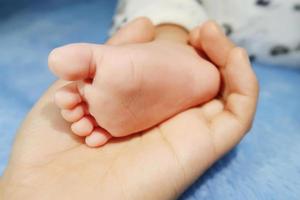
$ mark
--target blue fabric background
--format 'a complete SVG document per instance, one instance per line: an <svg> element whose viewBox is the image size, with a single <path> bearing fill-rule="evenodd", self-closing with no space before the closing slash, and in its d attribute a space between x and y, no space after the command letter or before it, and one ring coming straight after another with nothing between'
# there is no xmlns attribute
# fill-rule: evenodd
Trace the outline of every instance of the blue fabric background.
<svg viewBox="0 0 300 200"><path fill-rule="evenodd" d="M26 114L41 95L55 79L47 69L47 55L52 48L72 42L104 42L110 25L116 1L94 0L85 1L75 0L57 0L49 1L27 0L0 1L0 135L0 175L3 171L8 159L11 146L17 129ZM239 145L211 168L180 198L184 200L205 199L251 200L258 199L269 200L276 199L293 200L300 199L300 80L300 70L253 64L261 85L260 99L256 118L252 130Z"/></svg>

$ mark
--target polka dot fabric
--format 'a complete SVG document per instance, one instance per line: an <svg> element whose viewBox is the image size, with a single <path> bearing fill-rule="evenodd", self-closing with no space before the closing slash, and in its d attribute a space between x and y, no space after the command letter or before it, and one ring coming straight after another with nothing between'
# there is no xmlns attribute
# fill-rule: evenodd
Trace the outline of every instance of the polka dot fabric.
<svg viewBox="0 0 300 200"><path fill-rule="evenodd" d="M155 24L172 23L180 25L189 30L209 19L216 20L223 28L225 33L234 41L239 45L247 49L249 54L257 62L279 65L294 67L300 67L300 0L225 0L167 0L163 1L159 0L120 0L117 12L114 18L112 33L127 22L137 17L145 16L151 19Z"/></svg>

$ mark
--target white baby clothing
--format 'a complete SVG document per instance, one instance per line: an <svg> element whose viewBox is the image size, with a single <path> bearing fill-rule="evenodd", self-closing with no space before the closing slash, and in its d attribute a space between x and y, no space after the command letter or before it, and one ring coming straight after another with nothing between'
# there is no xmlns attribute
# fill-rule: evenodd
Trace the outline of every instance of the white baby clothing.
<svg viewBox="0 0 300 200"><path fill-rule="evenodd" d="M128 22L138 17L144 16L149 18L155 25L166 23L171 23L179 25L189 30L199 25L208 19L212 19L216 21L223 27L226 34L238 45L246 48L251 58L259 62L290 66L300 67L300 0L119 0L112 31L113 32Z"/></svg>

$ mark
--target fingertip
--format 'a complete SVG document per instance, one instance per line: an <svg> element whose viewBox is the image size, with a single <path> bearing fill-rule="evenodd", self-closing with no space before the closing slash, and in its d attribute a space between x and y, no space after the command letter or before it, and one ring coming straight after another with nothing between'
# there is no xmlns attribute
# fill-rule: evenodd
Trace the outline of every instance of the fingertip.
<svg viewBox="0 0 300 200"><path fill-rule="evenodd" d="M154 28L154 25L150 19L146 17L139 17L132 21L132 23L140 24L139 25L145 28L152 29L154 30L155 26Z"/></svg>
<svg viewBox="0 0 300 200"><path fill-rule="evenodd" d="M144 30L144 34L140 34L139 37L138 39L137 37L137 42L145 42L153 40L155 36L155 27L150 19L146 17L141 17L139 18L138 18L136 23L136 27L140 27L141 30Z"/></svg>
<svg viewBox="0 0 300 200"><path fill-rule="evenodd" d="M241 52L241 56L246 60L247 60L249 65L251 66L251 63L248 51L247 50L247 49L239 47L240 48L239 51Z"/></svg>
<svg viewBox="0 0 300 200"><path fill-rule="evenodd" d="M223 33L219 27L219 25L214 21L210 20L206 22L201 26L201 28L200 32L203 37L213 37L215 35L219 35L217 34Z"/></svg>
<svg viewBox="0 0 300 200"><path fill-rule="evenodd" d="M236 83L235 87L238 88L238 92L245 95L257 97L258 96L259 88L259 84L257 78L253 69L252 68L246 49L240 47L236 47L231 50L226 65L227 70L231 72L232 73L229 73L234 75L236 80L238 80ZM234 80L234 76L230 79Z"/></svg>
<svg viewBox="0 0 300 200"><path fill-rule="evenodd" d="M155 28L152 22L149 18L145 17L140 17L135 19L128 23L114 34L107 42L107 44L114 45L122 45L130 43L136 43L147 42L152 41L155 35Z"/></svg>
<svg viewBox="0 0 300 200"><path fill-rule="evenodd" d="M200 26L199 26L195 28L190 32L189 36L189 40L190 44L193 44L191 45L197 48L201 48L201 44L200 40L201 40L200 30L201 30Z"/></svg>
<svg viewBox="0 0 300 200"><path fill-rule="evenodd" d="M213 21L209 21L204 23L202 27L200 32L201 38L201 43L203 50L213 63L221 67L224 67L227 61L229 55L231 51L235 46L230 40L222 31L218 24Z"/></svg>

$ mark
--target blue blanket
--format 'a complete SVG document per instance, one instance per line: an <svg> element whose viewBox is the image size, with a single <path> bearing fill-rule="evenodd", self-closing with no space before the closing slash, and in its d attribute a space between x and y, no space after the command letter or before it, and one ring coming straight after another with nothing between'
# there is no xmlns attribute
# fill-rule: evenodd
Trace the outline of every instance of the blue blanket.
<svg viewBox="0 0 300 200"><path fill-rule="evenodd" d="M0 175L3 171L8 159L11 146L17 129L26 114L41 95L55 79L47 69L47 55L52 48L71 42L104 42L109 28L116 1L92 0L88 1L72 0L54 0L50 1L24 0L0 1L0 120ZM239 145L211 168L191 187L182 195L181 200L208 199L248 200L261 199L265 200L276 199L293 200L300 199L300 85L300 70L291 69L254 64L254 68L259 78L261 88L259 105L253 128Z"/></svg>

